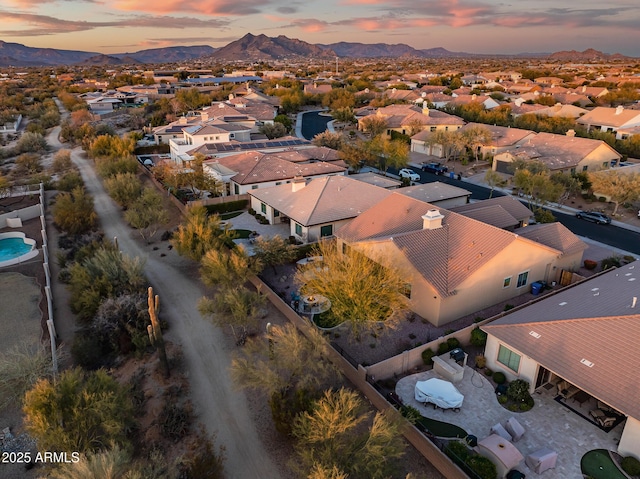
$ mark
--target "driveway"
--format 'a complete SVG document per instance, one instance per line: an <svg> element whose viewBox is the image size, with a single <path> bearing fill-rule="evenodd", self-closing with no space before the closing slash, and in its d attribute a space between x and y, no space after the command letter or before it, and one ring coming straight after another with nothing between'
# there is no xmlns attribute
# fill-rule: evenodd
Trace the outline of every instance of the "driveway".
<svg viewBox="0 0 640 479"><path fill-rule="evenodd" d="M165 257L151 247L142 245L133 239L134 232L123 222L120 209L107 195L92 166L92 161L85 159L81 148L74 148L71 155L72 161L78 166L88 192L93 196L95 207L107 239L117 237L120 249L127 255L146 259L145 273L156 293L160 296L160 314L171 326L164 338L179 344L182 348L190 386L193 405L199 422L211 436L217 435L216 444L224 446L226 455L225 468L227 477L240 479L259 478L280 478L281 474L263 445L252 418L246 396L242 391L234 390L228 371L232 346L220 330L201 317L196 308L198 300L204 295L204 291L188 261L181 258L171 250L163 251ZM61 146L54 132L47 140L54 149Z"/></svg>

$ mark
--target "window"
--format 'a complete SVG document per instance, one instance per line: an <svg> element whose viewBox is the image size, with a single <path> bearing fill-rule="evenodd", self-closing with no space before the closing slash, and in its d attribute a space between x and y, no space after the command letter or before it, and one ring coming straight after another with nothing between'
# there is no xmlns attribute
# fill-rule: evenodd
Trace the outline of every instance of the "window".
<svg viewBox="0 0 640 479"><path fill-rule="evenodd" d="M519 369L519 365L521 357L519 355L502 345L500 345L497 358L498 362L504 365L513 371L517 373Z"/></svg>
<svg viewBox="0 0 640 479"><path fill-rule="evenodd" d="M258 189L258 185L252 185L251 188L253 190Z"/></svg>
<svg viewBox="0 0 640 479"><path fill-rule="evenodd" d="M528 271L526 272L520 273L518 276L517 284L517 288L520 288L526 285L527 284L528 276Z"/></svg>
<svg viewBox="0 0 640 479"><path fill-rule="evenodd" d="M275 185L278 186L282 184L282 182L276 182Z"/></svg>
<svg viewBox="0 0 640 479"><path fill-rule="evenodd" d="M278 217L280 216L280 212L278 210L274 210L274 217Z"/></svg>
<svg viewBox="0 0 640 479"><path fill-rule="evenodd" d="M234 184L234 194L239 194L239 186L238 184Z"/></svg>
<svg viewBox="0 0 640 479"><path fill-rule="evenodd" d="M326 226L321 226L320 232L320 236L323 237L332 236L333 232L333 225L324 225Z"/></svg>
<svg viewBox="0 0 640 479"><path fill-rule="evenodd" d="M583 166L582 170L583 172L588 171L588 165L584 165L586 166Z"/></svg>
<svg viewBox="0 0 640 479"><path fill-rule="evenodd" d="M610 166L609 162L603 162L602 166L604 167L602 168L608 168Z"/></svg>
<svg viewBox="0 0 640 479"><path fill-rule="evenodd" d="M510 286L511 278L512 277L506 277L503 282L503 288L506 288Z"/></svg>
<svg viewBox="0 0 640 479"><path fill-rule="evenodd" d="M402 294L408 298L410 299L411 297L412 285L409 283L405 283L402 290Z"/></svg>
<svg viewBox="0 0 640 479"><path fill-rule="evenodd" d="M261 204L261 212L265 214L266 214L266 204L262 203Z"/></svg>
<svg viewBox="0 0 640 479"><path fill-rule="evenodd" d="M570 172L572 176L573 175L576 174L576 168L571 168Z"/></svg>
<svg viewBox="0 0 640 479"><path fill-rule="evenodd" d="M302 236L302 226L300 224L296 223L295 224L295 234L299 236Z"/></svg>
<svg viewBox="0 0 640 479"><path fill-rule="evenodd" d="M434 132L436 131L436 127L435 126L431 126L430 128L430 132Z"/></svg>

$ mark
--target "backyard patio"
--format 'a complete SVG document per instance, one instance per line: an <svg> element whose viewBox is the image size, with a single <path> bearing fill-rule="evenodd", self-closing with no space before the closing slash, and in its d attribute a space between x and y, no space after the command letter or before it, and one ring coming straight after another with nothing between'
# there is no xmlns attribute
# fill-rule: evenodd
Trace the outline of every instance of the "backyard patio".
<svg viewBox="0 0 640 479"><path fill-rule="evenodd" d="M616 450L625 422L616 425L609 433L605 432L588 420L588 408L592 406L588 401L582 404L568 402L567 406L572 406L580 412L579 414L556 401L556 388L539 388L533 395L535 406L529 412L515 413L507 410L498 403L493 386L482 373L469 367L465 367L462 381L455 383L455 387L464 395L464 401L460 411L434 409L430 404L424 405L414 399L415 382L438 376L433 370L427 371L402 378L397 383L395 392L405 404L417 408L424 416L463 427L469 434L476 436L479 440L488 436L492 427L500 422L503 426L510 417L515 417L525 430L523 437L513 444L524 457L545 447L558 453L556 467L537 475L522 461L517 468L528 477L544 477L548 479L581 478L582 474L580 466L582 457L589 451L595 449Z"/></svg>

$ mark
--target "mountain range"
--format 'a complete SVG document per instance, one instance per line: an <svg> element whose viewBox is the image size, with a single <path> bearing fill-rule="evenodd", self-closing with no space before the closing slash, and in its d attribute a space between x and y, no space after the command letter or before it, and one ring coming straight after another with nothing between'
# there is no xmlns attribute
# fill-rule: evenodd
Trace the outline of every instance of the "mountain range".
<svg viewBox="0 0 640 479"><path fill-rule="evenodd" d="M535 57L553 60L588 61L617 60L627 58L619 54L610 55L591 49L582 52L526 53L515 55L485 55L462 52L451 52L441 47L419 50L405 44L388 44L384 43L368 44L353 42L340 42L329 44L312 44L296 39L291 39L285 36L269 37L263 34L255 36L249 33L221 48L215 48L206 45L194 46L181 46L149 49L133 52L106 55L101 53L47 48L35 48L16 43L9 43L0 40L0 67L15 66L19 67L71 65L122 65L172 63L196 59L207 62L242 60L243 61L268 61L290 59L332 59L336 57L347 58L445 58Z"/></svg>

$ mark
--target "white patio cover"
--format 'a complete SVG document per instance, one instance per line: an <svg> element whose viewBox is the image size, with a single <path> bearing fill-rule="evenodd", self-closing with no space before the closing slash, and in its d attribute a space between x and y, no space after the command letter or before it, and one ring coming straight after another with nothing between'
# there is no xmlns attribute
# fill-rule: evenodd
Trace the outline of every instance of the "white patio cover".
<svg viewBox="0 0 640 479"><path fill-rule="evenodd" d="M452 383L436 378L432 378L425 381L417 381L415 388L415 399L420 402L424 403L428 402L444 409L455 408L461 408L464 397L456 388Z"/></svg>

